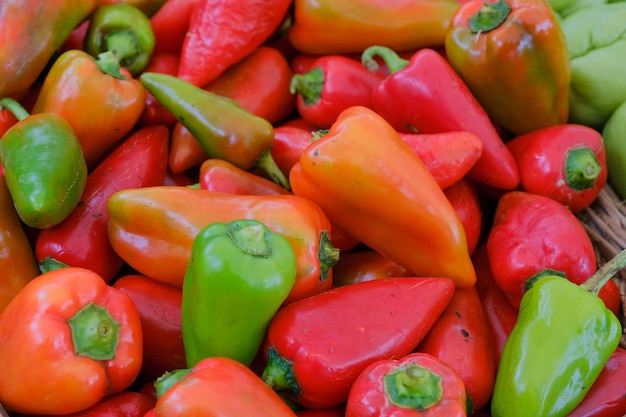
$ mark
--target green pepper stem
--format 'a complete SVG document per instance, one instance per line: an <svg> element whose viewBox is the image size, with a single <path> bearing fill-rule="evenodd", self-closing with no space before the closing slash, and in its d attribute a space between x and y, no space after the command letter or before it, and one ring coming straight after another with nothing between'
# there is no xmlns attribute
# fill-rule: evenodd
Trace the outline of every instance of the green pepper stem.
<svg viewBox="0 0 626 417"><path fill-rule="evenodd" d="M119 329L122 325L114 319L106 308L92 303L83 307L71 317L68 321L71 331L71 335L75 353L78 355L85 356L95 360L109 360L114 358L116 353L119 341Z"/></svg>
<svg viewBox="0 0 626 417"><path fill-rule="evenodd" d="M184 369L177 369L172 371L166 372L161 376L157 378L154 382L154 386L156 390L156 394L157 398L161 397L167 390L191 372L192 368L186 368Z"/></svg>
<svg viewBox="0 0 626 417"><path fill-rule="evenodd" d="M261 378L269 387L276 391L286 391L295 395L300 395L301 389L293 370L293 363L282 356L278 352L273 346L268 349L268 362L262 373Z"/></svg>
<svg viewBox="0 0 626 417"><path fill-rule="evenodd" d="M591 188L595 185L602 168L597 158L597 156L593 150L585 146L571 149L567 153L564 168L565 181L570 188L576 191L580 191Z"/></svg>
<svg viewBox="0 0 626 417"><path fill-rule="evenodd" d="M286 189L290 191L291 189L289 182L287 178L282 172L276 163L271 154L271 148L268 148L256 161L255 167L260 169L267 173L271 180Z"/></svg>
<svg viewBox="0 0 626 417"><path fill-rule="evenodd" d="M378 72L379 66L374 57L378 56L383 60L389 71L392 74L402 69L408 65L409 61L402 58L394 51L388 47L377 45L368 47L364 50L361 56L361 63L371 72Z"/></svg>
<svg viewBox="0 0 626 417"><path fill-rule="evenodd" d="M330 239L328 231L323 231L320 236L320 240L318 253L318 257L320 261L320 280L324 281L329 277L329 272L334 265L338 262L340 255L340 250L334 247Z"/></svg>
<svg viewBox="0 0 626 417"><path fill-rule="evenodd" d="M19 102L9 97L5 97L0 100L0 108L5 108L9 110L18 120L22 120L29 116L29 114Z"/></svg>
<svg viewBox="0 0 626 417"><path fill-rule="evenodd" d="M39 263L39 269L42 274L48 272L58 269L65 268L70 266L52 257L48 256L43 259Z"/></svg>
<svg viewBox="0 0 626 417"><path fill-rule="evenodd" d="M105 38L106 45L106 49L112 52L122 67L126 67L131 66L135 59L140 55L140 51L138 41L133 32L129 29L108 33Z"/></svg>
<svg viewBox="0 0 626 417"><path fill-rule="evenodd" d="M322 91L324 84L324 74L321 67L316 67L303 74L294 74L290 83L290 92L294 94L298 93L302 98L305 105L311 105L316 103L320 100Z"/></svg>
<svg viewBox="0 0 626 417"><path fill-rule="evenodd" d="M271 255L272 249L267 239L268 230L263 223L253 224L247 224L242 227L239 222L229 224L228 235L236 246L244 253L254 256L267 257Z"/></svg>
<svg viewBox="0 0 626 417"><path fill-rule="evenodd" d="M392 404L402 407L423 411L435 405L441 400L443 393L442 376L412 362L409 366L399 368L385 375L383 379L384 391Z"/></svg>
<svg viewBox="0 0 626 417"><path fill-rule="evenodd" d="M469 26L472 33L478 33L487 32L495 29L503 23L507 17L510 11L510 7L502 0L494 3L486 2L483 5L474 15L469 18Z"/></svg>
<svg viewBox="0 0 626 417"><path fill-rule="evenodd" d="M121 67L119 61L111 51L107 51L99 54L96 63L98 67L103 73L108 74L118 79L127 80L128 78L120 72Z"/></svg>
<svg viewBox="0 0 626 417"><path fill-rule="evenodd" d="M617 273L626 267L626 249L624 249L605 264L582 284L579 286L597 295L603 286Z"/></svg>

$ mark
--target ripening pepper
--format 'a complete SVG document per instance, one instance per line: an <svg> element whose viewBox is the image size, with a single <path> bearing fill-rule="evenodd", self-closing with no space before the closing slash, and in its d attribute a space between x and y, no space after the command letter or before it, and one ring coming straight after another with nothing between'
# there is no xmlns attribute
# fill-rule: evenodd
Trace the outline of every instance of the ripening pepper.
<svg viewBox="0 0 626 417"><path fill-rule="evenodd" d="M621 333L621 324L616 315L604 306L603 301L596 295L601 287L626 265L626 250L623 250L583 283L578 285L557 275L549 275L538 280L523 296L517 322L505 344L497 374L491 404L492 417L524 417L528 416L545 417L565 417L580 403L619 344Z"/></svg>
<svg viewBox="0 0 626 417"><path fill-rule="evenodd" d="M161 124L170 127L176 123L176 119L168 110L164 108L162 104L148 92L145 93L145 105L137 124L140 128L148 125ZM177 55L166 53L153 54L143 72L154 72L175 75L178 65L179 59Z"/></svg>
<svg viewBox="0 0 626 417"><path fill-rule="evenodd" d="M296 268L295 252L286 238L269 230L265 224L253 219L242 219L224 223L212 223L201 230L194 240L190 261L184 278L182 292L182 332L186 355L187 367L192 367L205 358L215 356L229 357L249 367L257 354L270 321L289 294L295 282Z"/></svg>
<svg viewBox="0 0 626 417"><path fill-rule="evenodd" d="M466 386L457 372L442 360L427 353L415 352L403 357L375 362L362 371L351 387L346 406L346 417L409 417L413 416L434 417L466 417Z"/></svg>
<svg viewBox="0 0 626 417"><path fill-rule="evenodd" d="M326 0L295 0L293 22L288 33L289 42L300 52L316 55L360 53L370 45L381 44L399 51L415 50L424 47L443 46L450 19L459 6L458 2L451 0L404 0L400 1Z"/></svg>
<svg viewBox="0 0 626 417"><path fill-rule="evenodd" d="M55 113L67 120L79 140L88 168L93 169L118 142L134 127L142 112L145 104L145 91L138 80L132 79L124 69L120 69L118 62L108 52L96 59L81 50L69 50L60 55L54 62L45 78L33 109L33 113ZM99 103L95 109L92 103Z"/></svg>
<svg viewBox="0 0 626 417"><path fill-rule="evenodd" d="M0 2L0 44L2 48L0 54L0 97L8 96L25 91L31 86L41 74L50 60L72 31L76 27L91 14L97 5L97 0L38 0L25 3L21 0L8 0Z"/></svg>
<svg viewBox="0 0 626 417"><path fill-rule="evenodd" d="M440 276L450 278L459 286L472 285L476 279L469 254L464 229L456 213L438 184L422 162L404 142L390 124L372 110L362 106L353 106L343 111L327 133L304 150L299 162L291 169L290 178L295 194L311 200L321 207L332 223L354 238L391 259L418 276Z"/></svg>
<svg viewBox="0 0 626 417"><path fill-rule="evenodd" d="M446 36L445 49L448 60L493 121L514 134L519 135L543 128L565 123L568 117L570 78L570 61L565 38L555 15L545 0L473 0L465 4L455 13Z"/></svg>
<svg viewBox="0 0 626 417"><path fill-rule="evenodd" d="M573 212L578 212L591 205L606 182L608 174L606 162L606 152L603 139L599 132L587 126L574 124L564 124L539 129L516 137L506 143L514 157L519 168L521 190L550 197L566 206Z"/></svg>
<svg viewBox="0 0 626 417"><path fill-rule="evenodd" d="M241 169L221 159L212 158L205 161L200 165L198 182L201 189L212 191L244 195L271 195L290 194L290 192L270 180L250 172Z"/></svg>
<svg viewBox="0 0 626 417"><path fill-rule="evenodd" d="M212 93L174 76L156 73L143 73L140 78L141 82L150 93L186 127L209 157L223 159L245 170L257 168L265 171L273 181L288 189L288 181L276 165L270 153L274 137L273 127L270 122L245 110L232 99Z"/></svg>
<svg viewBox="0 0 626 417"><path fill-rule="evenodd" d="M155 41L149 18L143 11L128 3L116 3L100 5L90 17L88 26L84 41L84 51L95 58L105 52L111 52L122 68L128 70L131 75L135 76L144 70L150 59L154 46Z"/></svg>
<svg viewBox="0 0 626 417"><path fill-rule="evenodd" d="M279 395L270 388L248 367L232 359L223 357L210 357L199 362L192 368L182 369L167 373L156 380L157 400L153 414L146 414L156 417L179 417L202 416L238 417L248 416L263 417L295 417L296 415Z"/></svg>
<svg viewBox="0 0 626 417"><path fill-rule="evenodd" d="M39 275L35 254L15 208L5 180L4 173L0 173L0 243L2 247L0 254L0 268L3 272L0 276L0 314L14 296L18 294L27 283Z"/></svg>
<svg viewBox="0 0 626 417"><path fill-rule="evenodd" d="M28 283L10 303L0 316L0 401L8 410L26 414L68 414L89 408L108 395L121 392L129 387L139 374L142 360L142 334L140 320L132 300L122 292L108 285L95 273L84 268L68 267L45 273Z"/></svg>
<svg viewBox="0 0 626 417"><path fill-rule="evenodd" d="M600 130L615 110L626 100L626 79L623 75L626 70L626 61L622 57L626 56L626 33L623 28L626 17L626 2L612 2L582 9L563 19L560 24L565 36L571 61L571 77L569 111L569 122L582 124Z"/></svg>
<svg viewBox="0 0 626 417"><path fill-rule="evenodd" d="M606 159L608 174L608 179L615 191L622 200L626 200L626 139L626 107L626 99L613 113L609 118L602 130L602 136L606 154Z"/></svg>
<svg viewBox="0 0 626 417"><path fill-rule="evenodd" d="M207 225L216 222L229 222L236 219L251 218L263 222L274 232L282 235L290 241L297 255L297 274L294 286L286 302L290 302L329 289L332 285L332 266L337 262L339 254L330 241L331 228L329 220L320 207L307 199L291 195L237 195L179 186L158 186L119 191L108 199L109 220L108 229L112 246L127 263L139 272L161 282L181 287L190 258L194 238Z"/></svg>
<svg viewBox="0 0 626 417"><path fill-rule="evenodd" d="M79 202L85 187L87 178L87 167L80 144L69 123L62 116L52 113L29 114L17 101L7 98L2 98L0 104L12 111L19 121L6 132L0 141L0 163L4 170L6 182L16 209L22 221L28 226L39 229L55 226L64 220L72 212Z"/></svg>

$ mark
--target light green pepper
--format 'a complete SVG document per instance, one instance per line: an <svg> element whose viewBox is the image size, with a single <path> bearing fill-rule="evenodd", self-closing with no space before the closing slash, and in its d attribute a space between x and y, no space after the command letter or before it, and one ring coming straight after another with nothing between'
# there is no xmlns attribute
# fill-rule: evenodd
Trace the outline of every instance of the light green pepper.
<svg viewBox="0 0 626 417"><path fill-rule="evenodd" d="M581 124L600 129L619 105L626 100L626 20L626 2L618 2L598 5L584 8L561 20L561 27L565 36L571 62L570 105L569 122Z"/></svg>
<svg viewBox="0 0 626 417"><path fill-rule="evenodd" d="M606 153L606 158L609 181L618 195L622 200L626 200L626 101L624 101L612 114L605 125L602 132Z"/></svg>

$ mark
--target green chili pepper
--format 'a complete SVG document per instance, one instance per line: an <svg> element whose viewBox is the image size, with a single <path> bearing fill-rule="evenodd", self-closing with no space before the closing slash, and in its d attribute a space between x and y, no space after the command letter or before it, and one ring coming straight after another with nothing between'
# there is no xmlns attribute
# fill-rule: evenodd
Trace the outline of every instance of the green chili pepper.
<svg viewBox="0 0 626 417"><path fill-rule="evenodd" d="M274 142L274 129L270 122L247 111L232 99L209 92L177 77L166 74L146 72L141 75L140 79L145 88L188 129L209 157L223 159L244 170L258 168L266 172L273 181L287 189L290 189L288 181L273 159L270 152Z"/></svg>
<svg viewBox="0 0 626 417"><path fill-rule="evenodd" d="M295 282L296 268L296 255L291 245L283 236L274 233L263 223L253 219L243 219L225 223L213 223L201 230L194 240L191 257L183 282L182 297L182 332L187 364L190 368L204 358L214 356L225 356L249 366L256 355L271 319L287 297Z"/></svg>
<svg viewBox="0 0 626 417"><path fill-rule="evenodd" d="M539 280L523 295L517 322L505 344L498 369L492 398L491 411L493 417L554 417L567 416L582 400L617 347L622 333L620 321L597 296L599 289L616 273L626 266L626 249L601 268L590 278L579 286L561 276L549 275Z"/></svg>
<svg viewBox="0 0 626 417"><path fill-rule="evenodd" d="M117 3L99 7L91 16L84 42L84 50L96 59L101 53L111 51L122 67L126 69L133 75L137 75L147 67L155 45L155 37L148 16L139 9L129 4L123 3Z"/></svg>
<svg viewBox="0 0 626 417"><path fill-rule="evenodd" d="M625 100L612 114L605 125L602 131L602 136L604 141L606 156L607 168L609 181L621 199L626 201L626 104Z"/></svg>
<svg viewBox="0 0 626 417"><path fill-rule="evenodd" d="M4 169L7 185L17 212L24 223L31 227L40 229L54 226L64 220L78 204L85 187L87 176L87 168L80 144L69 123L59 115L52 113L42 113L31 115L17 102L9 98L3 98L0 102L0 106L7 107L19 120L6 132L0 141L0 163Z"/></svg>

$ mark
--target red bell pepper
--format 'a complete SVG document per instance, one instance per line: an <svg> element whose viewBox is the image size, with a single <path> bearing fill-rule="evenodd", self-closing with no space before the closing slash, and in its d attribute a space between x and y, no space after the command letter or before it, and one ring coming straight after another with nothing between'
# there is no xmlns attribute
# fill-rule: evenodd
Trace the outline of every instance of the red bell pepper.
<svg viewBox="0 0 626 417"><path fill-rule="evenodd" d="M185 354L182 338L181 309L182 301L182 292L180 288L161 283L141 275L134 274L121 276L114 282L113 286L128 295L132 300L137 308L141 323L144 344L142 365L141 370L143 374L156 378L167 372L186 367Z"/></svg>
<svg viewBox="0 0 626 417"><path fill-rule="evenodd" d="M227 417L251 416L260 417L296 417L294 413L278 394L271 389L249 368L237 361L224 357L210 357L200 361L192 368L179 370L166 374L156 381L158 395L153 416L158 417L222 416Z"/></svg>
<svg viewBox="0 0 626 417"><path fill-rule="evenodd" d="M284 175L288 176L291 169L299 160L304 150L310 145L314 138L313 134L308 130L300 127L289 125L282 125L274 128L274 144L270 152L277 165Z"/></svg>
<svg viewBox="0 0 626 417"><path fill-rule="evenodd" d="M426 48L419 50L408 60L402 59L391 49L378 46L374 46L365 50L362 57L363 63L373 71L377 71L378 65L372 57L379 56L383 58L391 73L373 92L374 109L400 132L415 133L441 133L459 131L467 131L475 134L482 140L483 146L482 156L472 168L468 174L470 178L494 187L508 190L516 188L520 182L518 169L514 159L486 113L459 76L441 54L432 49Z"/></svg>
<svg viewBox="0 0 626 417"><path fill-rule="evenodd" d="M574 212L578 212L591 205L606 182L608 175L605 149L602 136L598 131L587 126L574 124L565 124L539 129L514 138L506 144L516 160L520 172L521 188L525 191L550 197L570 208Z"/></svg>
<svg viewBox="0 0 626 417"><path fill-rule="evenodd" d="M481 203L477 192L474 183L466 178L462 178L454 184L444 189L444 193L452 205L464 228L469 254L473 254L482 235L483 223L483 217Z"/></svg>
<svg viewBox="0 0 626 417"><path fill-rule="evenodd" d="M463 178L478 161L482 155L483 144L481 140L476 134L469 132L452 132L425 134L399 132L401 138L414 152L421 159L442 189L447 188Z"/></svg>
<svg viewBox="0 0 626 417"><path fill-rule="evenodd" d="M291 80L291 92L296 94L298 112L301 117L321 129L327 129L333 124L341 112L349 107L358 105L373 108L372 97L373 90L385 78L382 74L370 72L356 60L340 55L323 55L310 63L310 69L302 74L295 74Z"/></svg>
<svg viewBox="0 0 626 417"><path fill-rule="evenodd" d="M138 126L143 126L161 124L170 127L176 123L176 118L150 93L146 91L145 98L145 106L138 121ZM177 73L179 62L178 56L170 53L163 53L155 54L153 53L144 72L152 72L163 73L173 75Z"/></svg>
<svg viewBox="0 0 626 417"><path fill-rule="evenodd" d="M603 369L582 401L578 405L567 417L623 417L626 413L626 378L623 377L626 373L626 349L618 347L605 365Z"/></svg>
<svg viewBox="0 0 626 417"><path fill-rule="evenodd" d="M106 207L109 197L118 191L122 190L163 184L165 176L169 133L166 127L156 125L145 127L136 131L127 138L90 173L80 203L64 221L53 227L41 230L37 237L35 249L38 261L43 265L51 258L66 265L82 267L96 272L107 282L111 282L123 265L123 261L110 244L107 231L109 216Z"/></svg>
<svg viewBox="0 0 626 417"><path fill-rule="evenodd" d="M468 394L468 413L481 409L487 405L492 395L497 369L495 352L482 303L476 288L472 287L457 288L448 305L442 315L433 326L416 351L432 355L449 366L461 377Z"/></svg>
<svg viewBox="0 0 626 417"><path fill-rule="evenodd" d="M306 409L297 412L297 417L345 417L345 406L337 406L320 409Z"/></svg>
<svg viewBox="0 0 626 417"><path fill-rule="evenodd" d="M27 414L68 414L84 410L95 405L106 396L125 391L139 375L142 358L142 336L140 320L135 305L126 294L106 284L100 276L84 268L68 267L45 273L28 283L13 299L0 316L0 403L10 411Z"/></svg>
<svg viewBox="0 0 626 417"><path fill-rule="evenodd" d="M243 0L235 2L227 0L199 0L192 12L188 28L181 50L178 77L199 87L204 87L214 80L229 67L238 62L264 43L278 28L284 19L291 4L291 0Z"/></svg>
<svg viewBox="0 0 626 417"><path fill-rule="evenodd" d="M437 320L449 302L454 291L454 283L446 278L393 277L338 287L284 306L276 313L269 326L266 339L261 351L268 362L262 373L263 380L271 387L302 406L312 408L321 408L337 405L347 400L350 388L358 376L367 366L379 360L397 358L408 354L417 346Z"/></svg>
<svg viewBox="0 0 626 417"><path fill-rule="evenodd" d="M296 96L290 92L290 84L293 73L286 58L278 49L267 46L260 46L245 57L228 68L215 79L205 87L206 90L232 99L249 112L265 119L272 123L279 122L291 114L296 108Z"/></svg>
<svg viewBox="0 0 626 417"><path fill-rule="evenodd" d="M188 29L192 13L200 0L168 0L150 19L152 29L155 39L155 45L153 51L155 55L163 53L172 54L179 57Z"/></svg>
<svg viewBox="0 0 626 417"><path fill-rule="evenodd" d="M95 405L83 411L64 415L64 417L143 417L145 413L152 409L156 401L145 394L138 392L127 390L122 392L105 397ZM52 416L44 416L47 417L54 417Z"/></svg>
<svg viewBox="0 0 626 417"><path fill-rule="evenodd" d="M466 417L466 388L462 379L457 372L443 361L429 354L418 352L396 359L383 360L373 363L364 370L355 381L350 391L346 407L346 417L409 417L414 416L435 417L439 416L454 417Z"/></svg>
<svg viewBox="0 0 626 417"><path fill-rule="evenodd" d="M366 249L342 254L333 268L333 284L336 286L343 286L356 283L378 279L393 277L411 276L412 274L406 269L390 259L371 249Z"/></svg>
<svg viewBox="0 0 626 417"><path fill-rule="evenodd" d="M506 294L513 306L518 307L528 281L545 270L560 273L573 282L579 285L595 272L597 267L595 251L591 240L583 226L571 211L562 204L548 197L522 191L510 191L503 195L498 202L492 226L487 239L487 247L490 266L495 282ZM598 294L605 302L607 308L612 309L620 304L619 299L608 299L607 295L615 297L613 288L616 284L613 280L609 280Z"/></svg>

